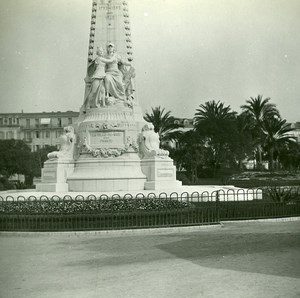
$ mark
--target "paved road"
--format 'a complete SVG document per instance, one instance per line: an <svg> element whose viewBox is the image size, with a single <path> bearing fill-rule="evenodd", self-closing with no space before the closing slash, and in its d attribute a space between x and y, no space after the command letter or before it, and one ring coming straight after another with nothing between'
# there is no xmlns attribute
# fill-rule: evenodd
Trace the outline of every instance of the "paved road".
<svg viewBox="0 0 300 298"><path fill-rule="evenodd" d="M251 297L259 298L278 297L300 297L300 221L292 222L228 223L222 228L205 228L194 231L157 234L153 233L116 235L107 235L96 233L50 233L0 234L0 297L7 298L21 297L40 298L49 297L53 298L118 297Z"/></svg>

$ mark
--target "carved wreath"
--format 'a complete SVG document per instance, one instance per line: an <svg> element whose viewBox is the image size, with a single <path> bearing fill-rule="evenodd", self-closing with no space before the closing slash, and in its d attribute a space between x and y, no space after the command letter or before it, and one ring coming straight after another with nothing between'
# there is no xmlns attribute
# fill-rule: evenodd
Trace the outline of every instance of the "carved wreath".
<svg viewBox="0 0 300 298"><path fill-rule="evenodd" d="M84 138L83 147L85 152L91 154L93 157L108 158L112 157L113 158L121 156L123 153L133 151L133 152L137 152L138 150L138 146L135 141L136 140L132 139L129 135L129 137L127 137L127 141L125 147L123 148L94 148L89 145L86 138Z"/></svg>

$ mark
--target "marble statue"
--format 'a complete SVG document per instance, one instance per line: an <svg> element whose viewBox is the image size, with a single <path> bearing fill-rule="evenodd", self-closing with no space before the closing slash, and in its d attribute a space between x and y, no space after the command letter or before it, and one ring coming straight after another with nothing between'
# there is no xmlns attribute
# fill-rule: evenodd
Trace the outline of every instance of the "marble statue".
<svg viewBox="0 0 300 298"><path fill-rule="evenodd" d="M68 127L64 127L64 134L60 136L60 147L59 151L54 151L49 153L47 156L50 160L57 159L63 159L72 160L73 158L74 147L76 139L74 132L74 128L71 126L66 126Z"/></svg>
<svg viewBox="0 0 300 298"><path fill-rule="evenodd" d="M148 123L143 126L141 135L140 136L139 141L140 147L139 145L141 156L142 154L142 158L153 157L157 156L162 158L167 157L168 157L169 153L167 150L161 149L160 148L160 143L159 134L154 131L154 127L152 123Z"/></svg>
<svg viewBox="0 0 300 298"><path fill-rule="evenodd" d="M105 98L105 86L104 81L105 75L105 69L106 63L111 63L117 59L113 57L109 59L103 57L104 52L103 48L99 47L97 49L97 56L88 67L88 74L91 78L92 82L90 91L85 99L84 104L84 109L95 108L106 105Z"/></svg>
<svg viewBox="0 0 300 298"><path fill-rule="evenodd" d="M105 81L106 99L112 98L123 101L130 106L132 102L133 96L132 98L133 88L131 80L135 75L135 71L129 62L123 60L121 56L115 53L115 49L113 44L109 43L107 46L107 54L106 59L112 59L113 61L106 64L106 69L104 83ZM128 71L126 68L126 66L130 67Z"/></svg>

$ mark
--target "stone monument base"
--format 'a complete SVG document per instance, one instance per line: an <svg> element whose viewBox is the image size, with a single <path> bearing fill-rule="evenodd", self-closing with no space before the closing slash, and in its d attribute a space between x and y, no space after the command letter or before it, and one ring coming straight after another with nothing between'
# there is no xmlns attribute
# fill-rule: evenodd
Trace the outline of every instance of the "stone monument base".
<svg viewBox="0 0 300 298"><path fill-rule="evenodd" d="M76 161L74 171L67 179L67 183L69 186L69 191L86 192L112 192L119 191L144 190L144 185L146 181L146 176L142 173L140 164L141 162L136 153L128 153L123 156L117 158L97 159L83 155Z"/></svg>
<svg viewBox="0 0 300 298"><path fill-rule="evenodd" d="M69 191L68 185L66 182L67 177L73 172L74 168L74 160L63 160L57 159L55 160L49 160L44 163L44 167L42 171L41 183L36 184L36 190L41 191L60 192Z"/></svg>
<svg viewBox="0 0 300 298"><path fill-rule="evenodd" d="M147 176L147 182L145 182L145 190L173 189L177 189L182 186L182 182L177 180L176 179L176 168L173 164L173 160L168 157L164 158L160 158L156 156L154 157L148 158L141 160L141 165L143 173Z"/></svg>
<svg viewBox="0 0 300 298"><path fill-rule="evenodd" d="M39 183L36 185L36 189L37 191L48 192L58 192L56 193L63 192L67 192L69 191L69 187L67 183Z"/></svg>

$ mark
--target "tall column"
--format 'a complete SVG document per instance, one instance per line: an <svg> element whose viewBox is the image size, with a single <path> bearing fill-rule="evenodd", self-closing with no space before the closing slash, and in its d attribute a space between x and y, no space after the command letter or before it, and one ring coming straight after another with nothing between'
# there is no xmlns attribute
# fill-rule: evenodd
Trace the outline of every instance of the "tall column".
<svg viewBox="0 0 300 298"><path fill-rule="evenodd" d="M96 56L97 47L101 47L105 48L108 43L111 42L115 45L116 51L122 56L129 61L133 60L129 14L127 1L123 0L93 0L91 22L88 57L88 61L91 62Z"/></svg>

